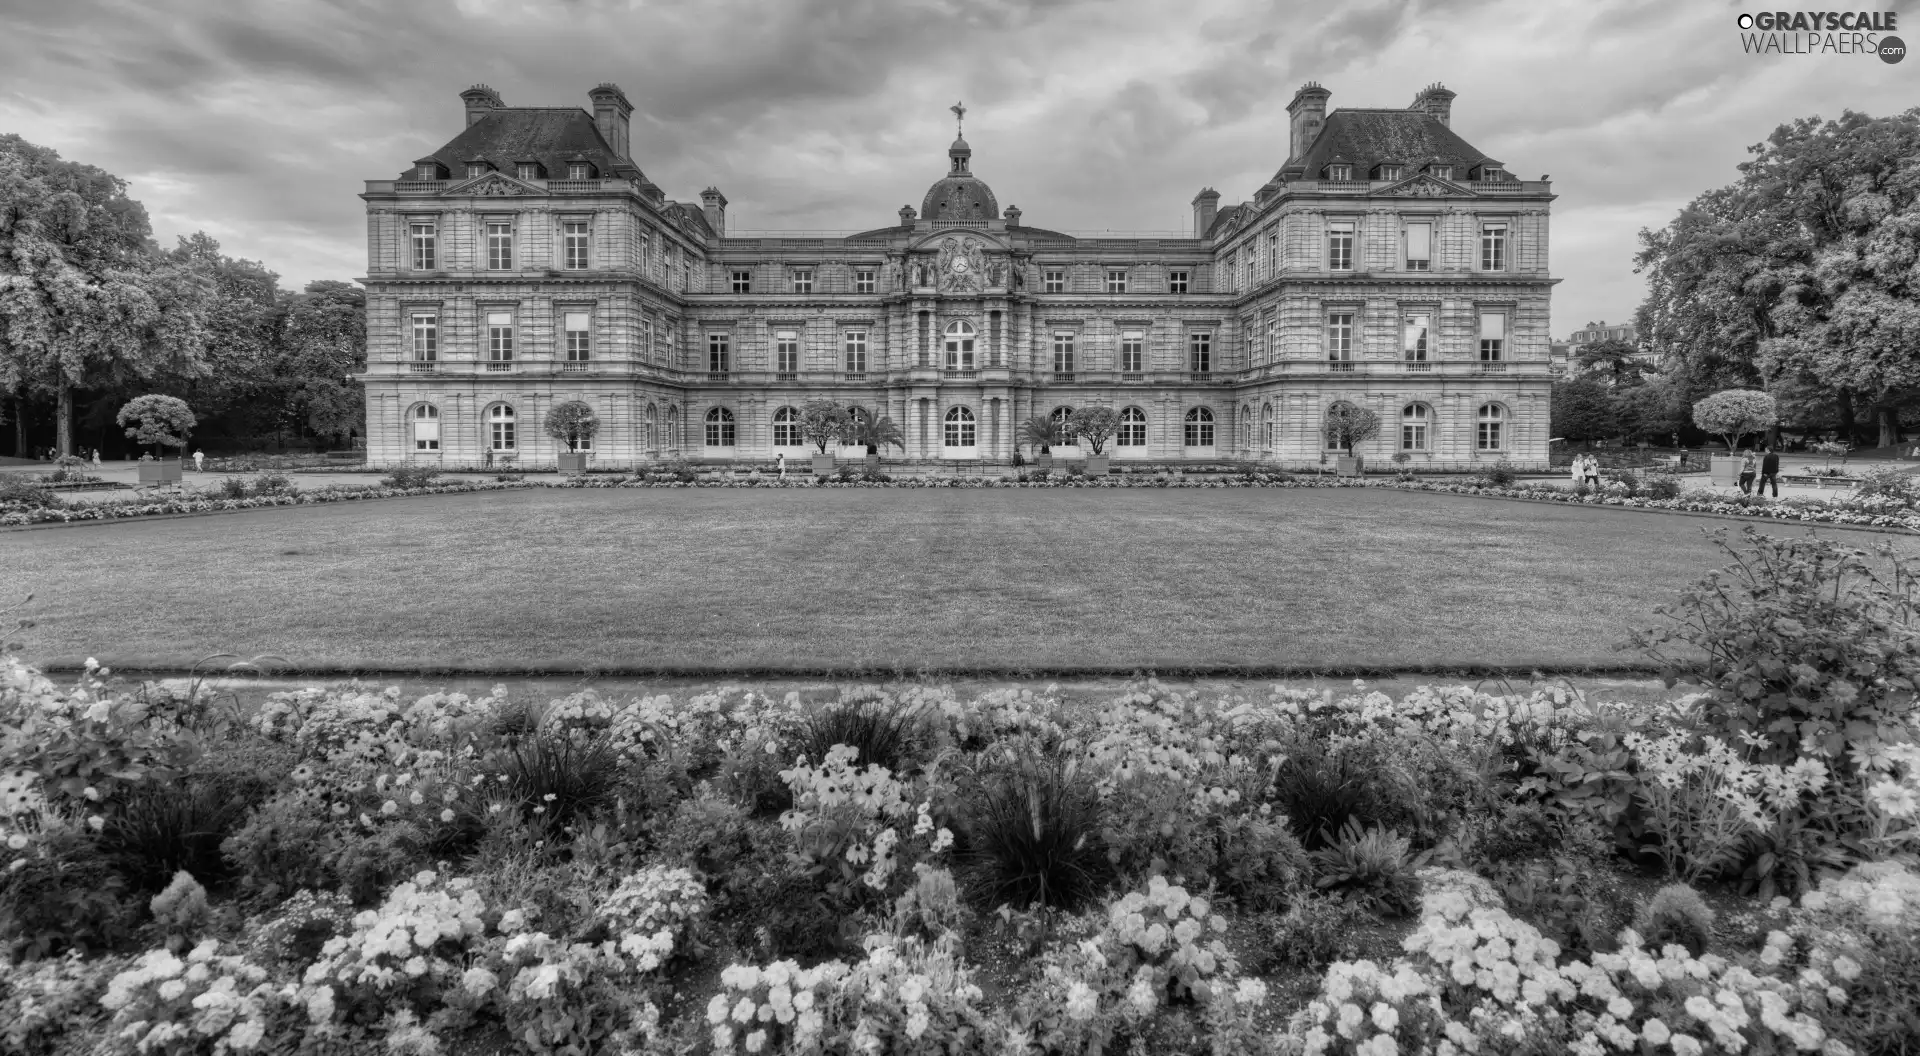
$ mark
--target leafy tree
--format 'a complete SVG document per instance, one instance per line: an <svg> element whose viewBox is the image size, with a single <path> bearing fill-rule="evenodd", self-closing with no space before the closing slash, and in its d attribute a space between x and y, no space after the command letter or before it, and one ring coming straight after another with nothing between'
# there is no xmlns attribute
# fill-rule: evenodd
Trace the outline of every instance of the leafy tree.
<svg viewBox="0 0 1920 1056"><path fill-rule="evenodd" d="M1678 442L1694 432L1687 380L1685 376L1655 376L1638 385L1612 391L1611 396L1612 412L1617 422L1620 435L1631 441L1662 445Z"/></svg>
<svg viewBox="0 0 1920 1056"><path fill-rule="evenodd" d="M1730 389L1709 396L1694 405L1693 416L1695 424L1704 431L1720 436L1727 441L1729 452L1734 451L1740 438L1749 433L1763 431L1773 427L1778 419L1774 398L1765 393L1752 390Z"/></svg>
<svg viewBox="0 0 1920 1056"><path fill-rule="evenodd" d="M303 293L292 298L286 307L282 349L278 360L282 377L288 379L283 401L314 433L342 440L365 429L365 402L363 388L350 376L365 367L367 340L364 291L350 283L332 280L310 282Z"/></svg>
<svg viewBox="0 0 1920 1056"><path fill-rule="evenodd" d="M1381 429L1382 424L1378 414L1370 409L1341 400L1332 405L1327 412L1324 426L1325 434L1331 442L1347 452L1351 456L1356 445L1377 436Z"/></svg>
<svg viewBox="0 0 1920 1056"><path fill-rule="evenodd" d="M566 444L569 451L575 451L580 442L591 441L597 432L600 424L593 411L587 404L576 400L553 405L548 411L543 423L547 435Z"/></svg>
<svg viewBox="0 0 1920 1056"><path fill-rule="evenodd" d="M1615 338L1581 346L1576 357L1583 371L1604 374L1616 385L1625 385L1639 381L1646 370L1639 348L1629 343Z"/></svg>
<svg viewBox="0 0 1920 1056"><path fill-rule="evenodd" d="M1021 426L1021 442L1036 446L1041 454L1049 454L1051 446L1067 444L1069 440L1069 436L1061 421L1046 415L1035 415L1025 420Z"/></svg>
<svg viewBox="0 0 1920 1056"><path fill-rule="evenodd" d="M1553 386L1550 399L1552 435L1575 441L1587 442L1620 435L1624 432L1613 393L1606 384L1594 377L1581 376L1557 382Z"/></svg>
<svg viewBox="0 0 1920 1056"><path fill-rule="evenodd" d="M800 433L803 439L817 446L820 454L827 454L830 445L843 440L850 433L852 424L846 410L837 404L826 400L813 400L806 403L801 410Z"/></svg>
<svg viewBox="0 0 1920 1056"><path fill-rule="evenodd" d="M138 443L179 448L184 446L188 433L196 425L196 419L186 402L171 396L151 394L135 398L123 407L117 416L117 423L126 427L126 434Z"/></svg>
<svg viewBox="0 0 1920 1056"><path fill-rule="evenodd" d="M1087 440L1093 455L1101 455L1104 444L1117 432L1119 421L1118 413L1108 407L1080 408L1070 413L1066 430L1076 437Z"/></svg>
<svg viewBox="0 0 1920 1056"><path fill-rule="evenodd" d="M906 449L904 433L895 421L887 416L877 415L862 409L849 408L852 442L864 446L869 456L876 455L882 447L889 445L899 447L904 453Z"/></svg>

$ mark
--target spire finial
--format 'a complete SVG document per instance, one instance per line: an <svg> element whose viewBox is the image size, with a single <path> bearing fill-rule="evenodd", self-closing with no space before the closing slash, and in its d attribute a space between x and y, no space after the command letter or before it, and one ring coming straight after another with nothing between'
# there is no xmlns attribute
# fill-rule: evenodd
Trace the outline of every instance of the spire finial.
<svg viewBox="0 0 1920 1056"><path fill-rule="evenodd" d="M957 136L963 136L963 121L966 108L962 102L958 102L949 109L956 114L956 132Z"/></svg>

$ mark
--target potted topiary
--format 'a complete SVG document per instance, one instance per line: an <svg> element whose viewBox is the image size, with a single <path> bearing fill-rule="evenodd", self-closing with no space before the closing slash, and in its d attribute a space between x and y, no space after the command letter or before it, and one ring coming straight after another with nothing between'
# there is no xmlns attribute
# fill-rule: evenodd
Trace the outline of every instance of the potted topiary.
<svg viewBox="0 0 1920 1056"><path fill-rule="evenodd" d="M1063 445L1070 440L1060 421L1048 416L1037 415L1027 419L1021 426L1021 440L1038 448L1035 464L1042 471L1050 470L1053 462L1051 447L1056 444Z"/></svg>
<svg viewBox="0 0 1920 1056"><path fill-rule="evenodd" d="M589 454L579 449L581 444L590 444L597 431L598 421L590 407L583 402L571 401L555 405L549 409L544 421L544 428L549 436L564 444L565 448L558 454L559 472L573 474L586 472Z"/></svg>
<svg viewBox="0 0 1920 1056"><path fill-rule="evenodd" d="M812 472L817 476L827 476L834 472L835 460L829 446L838 443L847 435L849 422L844 408L830 401L814 400L806 403L802 409L799 429L801 437L819 449L812 457Z"/></svg>
<svg viewBox="0 0 1920 1056"><path fill-rule="evenodd" d="M139 443L177 448L184 447L187 432L196 424L196 419L185 401L170 396L151 394L132 399L119 411L115 421L125 428L126 435ZM139 465L139 481L143 484L179 483L182 479L182 462L177 458L171 460L156 458L150 461L144 458Z"/></svg>
<svg viewBox="0 0 1920 1056"><path fill-rule="evenodd" d="M853 422L850 432L853 443L864 446L866 454L865 458L868 474L878 474L880 465L880 449L888 445L897 446L905 453L904 433L891 418L863 411Z"/></svg>
<svg viewBox="0 0 1920 1056"><path fill-rule="evenodd" d="M1767 393L1755 390L1731 389L1715 393L1693 405L1694 424L1705 431L1722 437L1728 443L1728 455L1712 455L1711 478L1716 485L1732 485L1736 483L1741 460L1737 453L1738 442L1745 434L1767 430L1777 422L1777 407L1775 399Z"/></svg>
<svg viewBox="0 0 1920 1056"><path fill-rule="evenodd" d="M1355 446L1376 436L1381 428L1380 418L1373 410L1344 401L1333 404L1327 412L1325 430L1328 440L1346 453L1336 460L1336 472L1338 476L1361 476L1364 472L1364 460L1354 452Z"/></svg>
<svg viewBox="0 0 1920 1056"><path fill-rule="evenodd" d="M1116 433L1119 420L1118 414L1109 407L1095 407L1076 410L1069 414L1068 429L1074 436L1086 442L1092 452L1086 460L1085 473L1091 477L1105 476L1109 470L1109 456L1103 452L1103 445Z"/></svg>

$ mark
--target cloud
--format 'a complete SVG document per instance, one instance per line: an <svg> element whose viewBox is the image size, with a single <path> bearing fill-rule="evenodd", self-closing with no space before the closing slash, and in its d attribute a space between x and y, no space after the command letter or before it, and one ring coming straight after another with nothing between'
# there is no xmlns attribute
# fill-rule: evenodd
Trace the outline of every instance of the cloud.
<svg viewBox="0 0 1920 1056"><path fill-rule="evenodd" d="M1693 195L1731 181L1747 146L1791 118L1853 108L1883 114L1909 106L1915 64L1888 66L1870 57L1744 55L1729 5L1505 0L1371 0L1338 6L1292 0L662 0L332 0L295 4L266 0L0 1L0 127L126 177L151 213L161 241L204 228L234 254L263 260L289 284L359 275L365 259L362 180L387 178L461 129L460 89L485 81L514 105L586 105L585 92L601 80L619 82L633 101L636 160L671 196L686 200L711 183L727 192L735 218L751 226L854 230L886 225L943 173L955 99L966 99L975 170L1034 225L1062 229L1174 230L1189 224L1191 196L1211 184L1231 203L1247 199L1286 160L1286 105L1301 82L1321 81L1337 106L1405 106L1420 87L1439 79L1457 92L1453 128L1524 176L1554 175L1555 330L1563 335L1590 318L1626 318L1642 292L1630 266L1639 228L1661 226Z"/></svg>

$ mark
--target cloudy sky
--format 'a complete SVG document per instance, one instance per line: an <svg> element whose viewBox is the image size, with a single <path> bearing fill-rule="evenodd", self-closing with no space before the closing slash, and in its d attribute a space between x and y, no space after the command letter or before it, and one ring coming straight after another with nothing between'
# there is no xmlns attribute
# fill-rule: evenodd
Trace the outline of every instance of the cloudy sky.
<svg viewBox="0 0 1920 1056"><path fill-rule="evenodd" d="M1746 150L1786 119L1855 109L1882 115L1919 102L1920 59L1891 66L1870 55L1745 55L1734 20L1746 5L1665 0L1378 0L1357 4L1282 0L337 0L0 0L0 128L127 178L163 240L205 229L232 254L264 261L288 285L361 275L365 259L361 180L390 178L463 127L459 90L485 81L511 105L587 105L586 92L601 80L620 84L634 104L634 159L672 197L690 201L710 183L729 195L731 227L854 230L886 225L944 172L955 100L966 101L975 172L1031 224L1069 231L1188 229L1194 193L1210 184L1230 203L1244 200L1286 160L1286 102L1310 78L1332 90L1331 106L1404 106L1430 81L1456 90L1452 127L1523 178L1554 177L1554 334L1562 337L1588 320L1629 318L1643 289L1630 264L1639 228L1661 225L1699 191L1730 182Z"/></svg>

